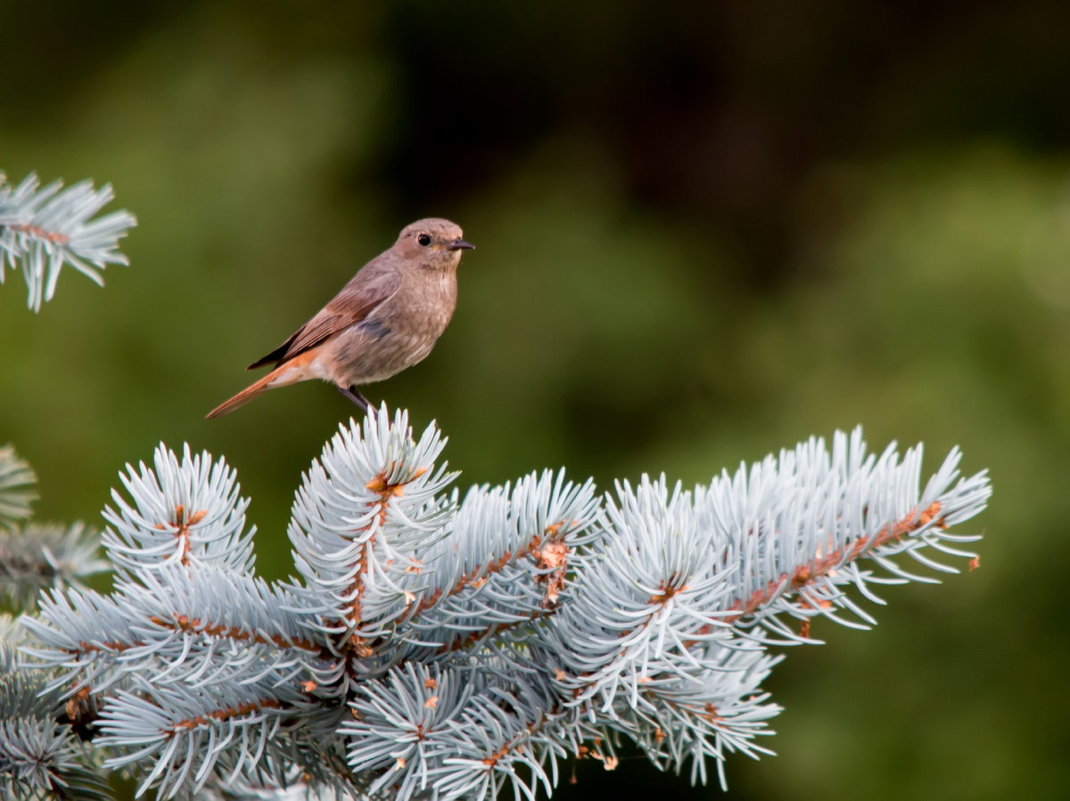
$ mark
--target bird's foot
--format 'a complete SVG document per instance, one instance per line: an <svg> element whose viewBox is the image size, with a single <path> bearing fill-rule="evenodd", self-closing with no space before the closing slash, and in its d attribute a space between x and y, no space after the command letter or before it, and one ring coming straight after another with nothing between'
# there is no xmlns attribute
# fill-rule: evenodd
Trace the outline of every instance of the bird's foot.
<svg viewBox="0 0 1070 801"><path fill-rule="evenodd" d="M338 388L341 393L356 405L364 412L368 411L370 404L367 398L360 393L355 386L346 387L340 386Z"/></svg>

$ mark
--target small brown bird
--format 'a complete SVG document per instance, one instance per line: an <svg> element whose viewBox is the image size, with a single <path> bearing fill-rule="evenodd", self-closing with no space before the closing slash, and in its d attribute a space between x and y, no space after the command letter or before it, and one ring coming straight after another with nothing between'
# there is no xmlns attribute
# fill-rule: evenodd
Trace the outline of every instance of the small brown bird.
<svg viewBox="0 0 1070 801"><path fill-rule="evenodd" d="M210 419L230 412L266 390L310 379L320 379L334 383L341 393L366 411L369 403L356 387L390 377L426 358L451 319L456 303L456 273L463 251L475 247L464 239L462 229L446 219L430 218L417 221L404 228L393 246L363 266L327 305L280 346L248 367L252 369L274 363L275 369L207 414Z"/></svg>

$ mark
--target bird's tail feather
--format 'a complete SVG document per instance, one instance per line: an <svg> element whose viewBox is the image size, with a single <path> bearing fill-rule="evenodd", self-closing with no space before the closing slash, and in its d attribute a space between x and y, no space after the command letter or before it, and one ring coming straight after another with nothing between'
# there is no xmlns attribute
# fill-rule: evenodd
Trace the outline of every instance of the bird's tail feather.
<svg viewBox="0 0 1070 801"><path fill-rule="evenodd" d="M303 376L299 375L293 364L287 363L276 368L243 390L216 407L205 416L209 419L218 417L230 412L243 405L265 391L280 386L284 386L302 380Z"/></svg>

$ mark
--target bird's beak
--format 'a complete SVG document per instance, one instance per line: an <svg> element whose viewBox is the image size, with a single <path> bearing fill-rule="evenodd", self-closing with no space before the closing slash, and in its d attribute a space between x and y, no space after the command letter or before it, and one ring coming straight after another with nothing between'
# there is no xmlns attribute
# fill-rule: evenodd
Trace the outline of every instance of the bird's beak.
<svg viewBox="0 0 1070 801"><path fill-rule="evenodd" d="M447 246L449 250L470 249L475 249L474 245L461 238L454 239Z"/></svg>

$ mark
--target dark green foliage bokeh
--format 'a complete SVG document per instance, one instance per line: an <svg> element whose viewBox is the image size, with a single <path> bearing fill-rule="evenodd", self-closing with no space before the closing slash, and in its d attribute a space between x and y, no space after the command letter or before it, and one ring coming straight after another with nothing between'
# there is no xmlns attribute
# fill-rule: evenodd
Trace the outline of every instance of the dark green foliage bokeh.
<svg viewBox="0 0 1070 801"><path fill-rule="evenodd" d="M1055 799L1070 796L1065 717L1068 638L1061 584L1068 560L1070 417L1070 62L1068 6L1052 2L951 6L823 0L807 3L383 3L52 3L0 3L0 167L16 182L26 174L110 182L140 223L124 245L133 267L108 269L103 291L71 271L38 317L29 313L17 279L0 288L0 441L11 440L40 474L42 518L98 520L122 464L148 458L158 440L227 455L252 499L261 572L277 578L290 570L284 524L301 472L352 408L328 386L307 384L268 394L228 418L207 422L202 414L252 378L241 368L279 343L414 218L435 214L456 219L479 249L465 257L457 317L428 361L366 394L410 410L418 427L436 418L452 440L446 454L466 482L503 481L536 468L562 465L609 488L613 478L663 471L690 484L808 436L863 423L871 444L926 442L931 466L956 442L966 450L966 470L991 469L996 492L989 512L967 529L985 531L981 570L932 586L892 588L872 634L818 625L829 646L793 650L770 686L786 710L776 722L775 759L728 763L733 799ZM610 775L586 763L558 797L684 797L688 782L654 774L632 757Z"/></svg>

